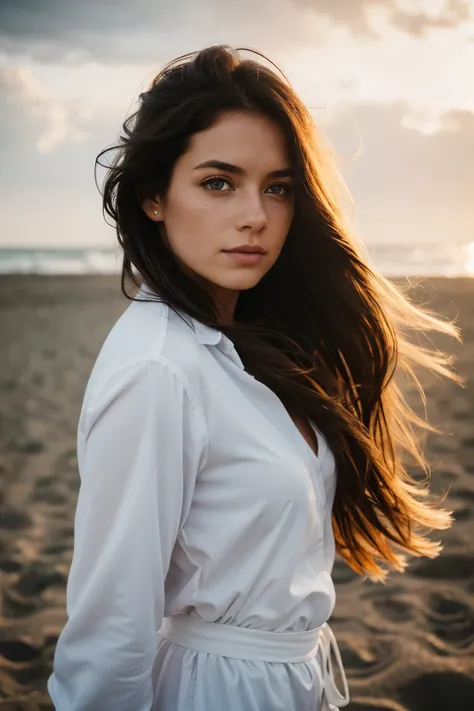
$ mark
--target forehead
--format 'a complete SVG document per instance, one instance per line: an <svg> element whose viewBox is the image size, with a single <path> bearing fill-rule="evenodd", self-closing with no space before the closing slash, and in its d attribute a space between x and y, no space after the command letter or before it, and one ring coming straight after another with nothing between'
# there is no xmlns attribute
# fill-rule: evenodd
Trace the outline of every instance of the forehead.
<svg viewBox="0 0 474 711"><path fill-rule="evenodd" d="M282 167L281 160L289 161L286 140L283 129L274 121L264 114L250 111L227 111L221 113L209 128L192 135L187 155L190 160L203 161L211 157L232 163L242 164L243 160L257 157L274 161L277 165L271 167Z"/></svg>

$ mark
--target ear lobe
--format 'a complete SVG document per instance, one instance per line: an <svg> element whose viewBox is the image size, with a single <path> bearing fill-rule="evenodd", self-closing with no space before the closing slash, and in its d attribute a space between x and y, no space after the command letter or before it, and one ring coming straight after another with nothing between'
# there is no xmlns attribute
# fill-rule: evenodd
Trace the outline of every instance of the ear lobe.
<svg viewBox="0 0 474 711"><path fill-rule="evenodd" d="M147 197L141 204L142 208L147 216L153 221L158 222L163 220L162 212L160 203Z"/></svg>

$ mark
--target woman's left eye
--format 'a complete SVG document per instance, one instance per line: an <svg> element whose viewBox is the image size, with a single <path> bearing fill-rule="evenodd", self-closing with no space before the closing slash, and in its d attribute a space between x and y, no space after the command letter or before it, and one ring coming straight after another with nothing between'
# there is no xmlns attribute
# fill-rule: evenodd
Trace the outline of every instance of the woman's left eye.
<svg viewBox="0 0 474 711"><path fill-rule="evenodd" d="M230 181L223 177L219 176L215 176L215 177L208 179L201 184L206 188L213 183L226 183L230 186ZM275 187L284 189L285 193L272 193L278 196L285 194L287 195L291 195L293 190L292 186L288 184L284 183L285 184L274 184L269 187L275 188ZM226 192L219 189L214 190L210 190L217 192Z"/></svg>
<svg viewBox="0 0 474 711"><path fill-rule="evenodd" d="M286 192L287 195L291 195L291 194L293 190L291 185L284 183L286 184L275 184L269 187L276 187L283 188Z"/></svg>

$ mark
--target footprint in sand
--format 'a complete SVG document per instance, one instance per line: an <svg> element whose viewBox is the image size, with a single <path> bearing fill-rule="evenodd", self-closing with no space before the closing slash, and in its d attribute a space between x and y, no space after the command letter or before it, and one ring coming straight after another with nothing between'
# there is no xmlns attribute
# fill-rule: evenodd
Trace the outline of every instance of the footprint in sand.
<svg viewBox="0 0 474 711"><path fill-rule="evenodd" d="M413 618L413 611L411 606L405 602L394 597L390 592L385 595L381 595L374 599L372 604L375 610L380 614L382 618L398 623L411 621Z"/></svg>
<svg viewBox="0 0 474 711"><path fill-rule="evenodd" d="M442 594L436 593L431 596L426 613L428 625L433 633L446 644L457 649L463 650L474 644L474 610L468 605L456 598L454 594Z"/></svg>
<svg viewBox="0 0 474 711"><path fill-rule="evenodd" d="M362 678L367 678L389 667L394 659L395 653L394 636L390 635L385 639L376 639L370 638L364 635L352 634L339 640L339 645L345 669L351 677Z"/></svg>
<svg viewBox="0 0 474 711"><path fill-rule="evenodd" d="M470 508L461 505L460 507L455 507L454 512L454 518L455 522L462 522L470 520L472 517L473 512Z"/></svg>
<svg viewBox="0 0 474 711"><path fill-rule="evenodd" d="M467 488L453 488L450 493L450 501L452 501L454 512L454 516L455 522L461 522L469 520L474 516L474 491Z"/></svg>
<svg viewBox="0 0 474 711"><path fill-rule="evenodd" d="M450 491L450 496L452 496L460 499L467 503L474 503L474 491L470 489L466 488L455 488Z"/></svg>
<svg viewBox="0 0 474 711"><path fill-rule="evenodd" d="M351 702L350 706L347 707L348 711L405 711L407 710L395 701L384 699L371 699L358 702Z"/></svg>
<svg viewBox="0 0 474 711"><path fill-rule="evenodd" d="M6 505L2 507L0 521L0 529L4 529L9 531L14 530L20 530L31 526L32 520L25 512Z"/></svg>
<svg viewBox="0 0 474 711"><path fill-rule="evenodd" d="M398 695L403 705L411 711L459 711L467 711L474 708L474 679L454 672L438 672L430 674L423 674L400 689Z"/></svg>
<svg viewBox="0 0 474 711"><path fill-rule="evenodd" d="M42 650L30 644L20 640L11 639L0 641L0 655L12 662L29 662L38 658Z"/></svg>
<svg viewBox="0 0 474 711"><path fill-rule="evenodd" d="M367 587L362 593L362 598L370 603L370 604L380 615L383 620L387 620L398 623L413 620L413 607L402 598L407 592L404 587L392 585L389 590L375 587Z"/></svg>
<svg viewBox="0 0 474 711"><path fill-rule="evenodd" d="M411 572L415 577L420 577L430 579L461 580L474 580L474 557L472 556L457 554L445 554L433 560L429 560L419 563L413 564Z"/></svg>
<svg viewBox="0 0 474 711"><path fill-rule="evenodd" d="M337 559L335 562L332 573L333 582L337 585L350 583L356 580L360 579L358 574L349 567L343 560Z"/></svg>

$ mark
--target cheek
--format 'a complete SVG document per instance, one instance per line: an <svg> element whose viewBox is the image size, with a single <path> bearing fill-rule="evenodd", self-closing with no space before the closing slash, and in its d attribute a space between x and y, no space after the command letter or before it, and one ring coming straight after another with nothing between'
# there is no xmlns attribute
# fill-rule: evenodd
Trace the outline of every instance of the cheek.
<svg viewBox="0 0 474 711"><path fill-rule="evenodd" d="M201 255L204 259L211 252L213 253L220 250L221 246L219 238L223 231L222 222L209 200L205 200L193 205L190 201L180 207L176 206L170 219L165 220L170 244L177 254L183 256L187 255L197 258Z"/></svg>
<svg viewBox="0 0 474 711"><path fill-rule="evenodd" d="M207 226L195 217L193 220L180 219L169 227L168 236L169 245L174 254L183 264L191 269L199 271L209 263L209 258L212 252L216 250L217 246L212 244L209 238L210 230L205 227Z"/></svg>
<svg viewBox="0 0 474 711"><path fill-rule="evenodd" d="M199 255L199 253L201 246L198 233L194 230L192 230L185 232L181 229L170 236L169 241L171 247L175 254L181 259L185 261L188 259L192 259Z"/></svg>

